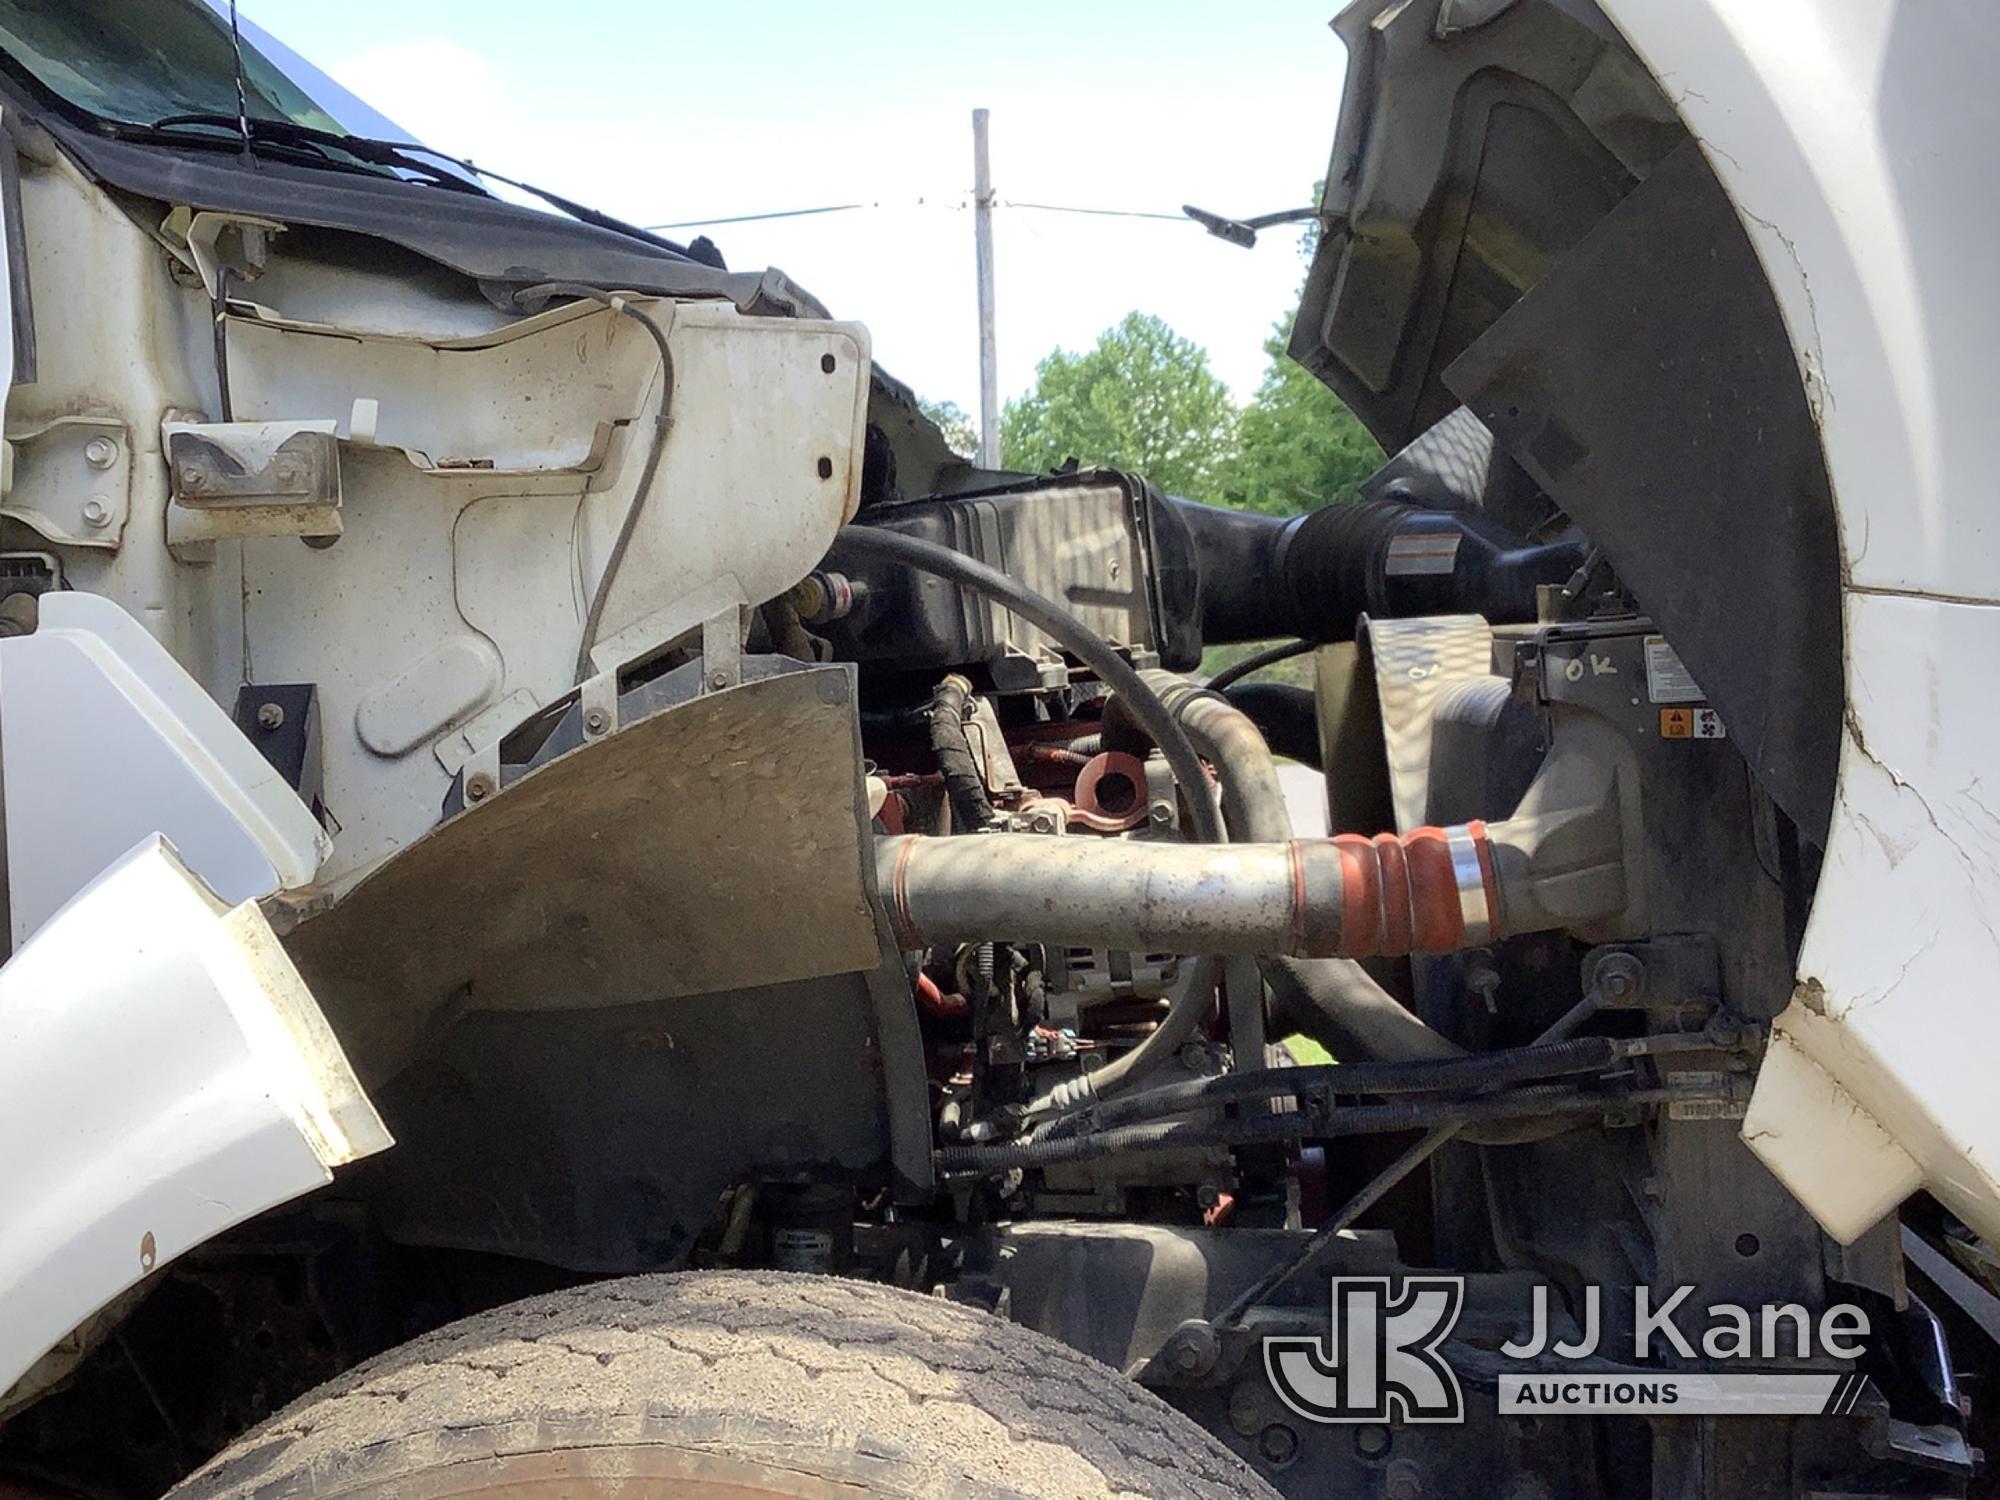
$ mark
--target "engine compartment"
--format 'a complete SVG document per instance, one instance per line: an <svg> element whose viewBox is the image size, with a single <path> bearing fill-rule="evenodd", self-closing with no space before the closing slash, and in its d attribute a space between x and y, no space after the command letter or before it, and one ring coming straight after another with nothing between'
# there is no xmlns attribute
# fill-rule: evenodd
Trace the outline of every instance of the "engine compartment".
<svg viewBox="0 0 2000 1500"><path fill-rule="evenodd" d="M1838 546L1812 396L1738 212L1656 83L1593 7L1530 0L1438 47L1436 5L1350 13L1351 100L1413 111L1422 131L1343 130L1295 349L1369 420L1394 456L1354 500L1289 520L1197 507L1111 469L989 474L953 458L867 345L793 286L590 234L563 259L534 224L513 261L458 225L385 223L396 188L359 181L335 208L251 190L217 158L181 203L130 141L76 143L59 115L20 142L41 369L13 391L0 621L52 589L101 593L153 628L311 809L331 855L264 906L398 1145L170 1264L0 1414L0 1466L110 1493L156 1489L312 1384L452 1317L590 1278L699 1265L865 1276L967 1300L1080 1347L1163 1394L1289 1493L1538 1495L1970 1493L1981 1444L1976 1320L1905 1266L1903 1236L1972 1237L1900 1178L1824 1226L1788 1191L1759 1074L1787 1004L1826 844L1842 715ZM1744 1347L1760 1367L1869 1381L1843 1419L1523 1415L1494 1404L1508 1372L1577 1373L1546 1346L1570 1340L1591 1379L1634 1385L1721 1361L1644 1319L1681 1286L1700 1307L1862 1309L1874 1336L1859 1357L1796 1340ZM1269 1360L1329 1334L1327 1278L1432 1276L1462 1287L1445 1357L1471 1395L1455 1421L1324 1419ZM88 366L80 265L117 293L96 314L157 335L119 383ZM1207 647L1269 644L1310 666L1310 684L1203 680ZM104 473L105 524L80 508L77 466ZM1543 1348L1502 1358L1539 1307Z"/></svg>

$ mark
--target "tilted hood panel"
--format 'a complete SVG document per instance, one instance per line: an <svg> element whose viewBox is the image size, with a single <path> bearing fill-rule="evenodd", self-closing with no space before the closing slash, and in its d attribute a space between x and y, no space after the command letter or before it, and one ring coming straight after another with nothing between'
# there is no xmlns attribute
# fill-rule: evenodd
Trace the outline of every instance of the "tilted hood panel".
<svg viewBox="0 0 2000 1500"><path fill-rule="evenodd" d="M1596 13L1543 0L1469 6L1449 0L1360 0L1334 23L1350 54L1340 123L1322 202L1322 235L1294 327L1290 353L1349 403L1387 451L1395 452L1456 405L1440 373L1686 135L1648 73Z"/></svg>

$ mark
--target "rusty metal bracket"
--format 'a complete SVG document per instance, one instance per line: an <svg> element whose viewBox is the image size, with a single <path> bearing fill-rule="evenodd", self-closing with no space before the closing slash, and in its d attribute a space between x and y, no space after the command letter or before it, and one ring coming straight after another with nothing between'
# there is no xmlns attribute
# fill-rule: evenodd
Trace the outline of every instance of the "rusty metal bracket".
<svg viewBox="0 0 2000 1500"><path fill-rule="evenodd" d="M335 421L334 420L162 424L171 484L167 523L169 547L179 549L220 540L270 536L338 537L342 533L340 469Z"/></svg>

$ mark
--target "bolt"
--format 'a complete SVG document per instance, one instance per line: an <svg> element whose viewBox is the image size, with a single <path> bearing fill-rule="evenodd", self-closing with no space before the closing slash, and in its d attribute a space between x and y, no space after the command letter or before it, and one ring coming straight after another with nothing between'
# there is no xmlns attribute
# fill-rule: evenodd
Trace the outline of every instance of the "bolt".
<svg viewBox="0 0 2000 1500"><path fill-rule="evenodd" d="M1245 1439L1258 1435L1265 1422L1264 1411L1266 1401L1264 1393L1255 1382L1246 1380L1239 1383L1231 1389L1228 1406L1228 1419L1232 1429Z"/></svg>
<svg viewBox="0 0 2000 1500"><path fill-rule="evenodd" d="M465 801L470 804L482 801L496 790L493 779L487 773L481 772L468 777L465 782L463 792Z"/></svg>
<svg viewBox="0 0 2000 1500"><path fill-rule="evenodd" d="M1386 1453L1390 1445L1390 1434L1387 1428L1371 1424L1357 1428L1355 1435L1356 1450L1362 1457L1372 1459Z"/></svg>
<svg viewBox="0 0 2000 1500"><path fill-rule="evenodd" d="M1420 1500L1423 1490L1420 1471L1414 1464L1404 1461L1391 1465L1383 1490L1384 1500Z"/></svg>
<svg viewBox="0 0 2000 1500"><path fill-rule="evenodd" d="M710 687L718 690L726 688L730 685L729 675L725 670L718 669L709 673L708 682Z"/></svg>
<svg viewBox="0 0 2000 1500"><path fill-rule="evenodd" d="M1299 1447L1298 1434L1288 1426L1281 1424L1273 1424L1264 1428L1258 1439L1258 1450L1261 1457L1273 1467L1286 1467L1296 1459Z"/></svg>
<svg viewBox="0 0 2000 1500"><path fill-rule="evenodd" d="M1167 803L1163 801L1152 804L1149 810L1149 818L1153 825L1160 827L1167 827L1171 825L1173 820L1173 808Z"/></svg>
<svg viewBox="0 0 2000 1500"><path fill-rule="evenodd" d="M276 481L282 485L293 485L299 482L300 472L296 465L290 463L278 464L274 470Z"/></svg>
<svg viewBox="0 0 2000 1500"><path fill-rule="evenodd" d="M1502 980L1488 950L1477 950L1468 963L1465 972L1467 988L1481 997L1488 1014L1498 1014L1497 997Z"/></svg>
<svg viewBox="0 0 2000 1500"><path fill-rule="evenodd" d="M83 451L86 462L94 468L109 469L115 461L118 451L117 444L109 438L100 436L90 439Z"/></svg>
<svg viewBox="0 0 2000 1500"><path fill-rule="evenodd" d="M586 733L593 736L605 733L609 726L609 717L603 709L594 707L584 712L583 725Z"/></svg>
<svg viewBox="0 0 2000 1500"><path fill-rule="evenodd" d="M264 702L257 711L257 723L264 731L275 731L283 725L285 718L284 708L276 702Z"/></svg>
<svg viewBox="0 0 2000 1500"><path fill-rule="evenodd" d="M1168 1360L1174 1369L1185 1376L1199 1376L1213 1368L1220 1354L1220 1344L1213 1330L1201 1323L1190 1323L1175 1331L1168 1345Z"/></svg>
<svg viewBox="0 0 2000 1500"><path fill-rule="evenodd" d="M200 467L190 464L181 466L179 470L179 479L184 490L198 491L207 487L207 475Z"/></svg>
<svg viewBox="0 0 2000 1500"><path fill-rule="evenodd" d="M111 510L102 498L92 498L82 506L82 515L87 524L96 528L106 527L111 521Z"/></svg>
<svg viewBox="0 0 2000 1500"><path fill-rule="evenodd" d="M1615 1004L1629 1001L1641 991L1645 976L1644 968L1636 958L1626 953L1613 953L1605 957L1598 965L1595 978L1597 986L1607 1001Z"/></svg>

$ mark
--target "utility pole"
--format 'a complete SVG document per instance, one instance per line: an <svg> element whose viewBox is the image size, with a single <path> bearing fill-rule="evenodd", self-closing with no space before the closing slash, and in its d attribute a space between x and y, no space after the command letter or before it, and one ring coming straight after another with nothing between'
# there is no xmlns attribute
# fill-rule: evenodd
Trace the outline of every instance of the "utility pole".
<svg viewBox="0 0 2000 1500"><path fill-rule="evenodd" d="M980 353L980 435L978 461L982 469L1000 468L1000 435L995 326L994 259L992 231L993 194L988 151L988 110L980 108L973 110L975 235Z"/></svg>

